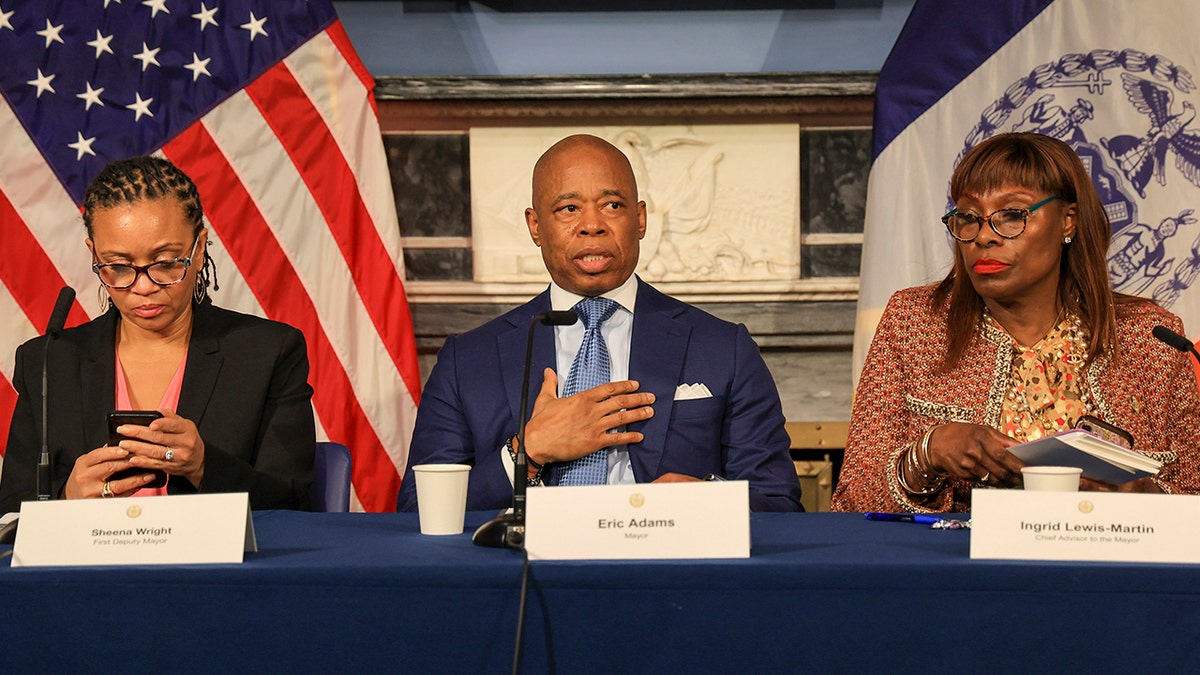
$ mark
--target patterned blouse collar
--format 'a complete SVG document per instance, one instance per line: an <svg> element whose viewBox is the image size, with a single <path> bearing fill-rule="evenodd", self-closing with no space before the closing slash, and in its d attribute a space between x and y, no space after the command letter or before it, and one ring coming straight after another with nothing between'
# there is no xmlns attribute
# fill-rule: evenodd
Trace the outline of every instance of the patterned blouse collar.
<svg viewBox="0 0 1200 675"><path fill-rule="evenodd" d="M1011 365L1000 418L1001 432L1018 440L1031 440L1072 428L1081 416L1096 412L1087 370L1088 343L1087 335L1078 316L1066 312L1043 338L1031 346L1022 346L1006 332L985 308L981 322L981 331L989 340L1001 345L1007 345L1011 355Z"/></svg>

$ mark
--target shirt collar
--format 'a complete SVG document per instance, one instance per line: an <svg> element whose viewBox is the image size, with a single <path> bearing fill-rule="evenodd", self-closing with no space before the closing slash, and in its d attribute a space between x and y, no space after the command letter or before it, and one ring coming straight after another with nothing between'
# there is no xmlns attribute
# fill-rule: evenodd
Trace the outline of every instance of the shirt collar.
<svg viewBox="0 0 1200 675"><path fill-rule="evenodd" d="M604 293L600 297L608 298L615 301L628 312L633 313L636 301L638 280L636 275L630 275L626 282L616 288ZM550 293L551 309L557 311L569 310L586 297L568 291L552 282L550 286Z"/></svg>

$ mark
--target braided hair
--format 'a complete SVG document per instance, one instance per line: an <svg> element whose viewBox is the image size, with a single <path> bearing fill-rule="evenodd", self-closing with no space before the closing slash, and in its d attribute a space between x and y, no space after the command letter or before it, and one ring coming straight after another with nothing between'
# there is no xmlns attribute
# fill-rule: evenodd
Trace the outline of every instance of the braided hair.
<svg viewBox="0 0 1200 675"><path fill-rule="evenodd" d="M97 210L111 208L124 204L167 199L177 200L182 206L185 220L193 225L193 234L195 238L204 226L203 210L196 185L185 173L168 160L152 156L140 156L109 163L90 183L84 198L83 218L88 237L93 238L93 218ZM206 297L210 282L215 290L219 290L215 264L205 245L203 266L197 275L196 301L200 302Z"/></svg>

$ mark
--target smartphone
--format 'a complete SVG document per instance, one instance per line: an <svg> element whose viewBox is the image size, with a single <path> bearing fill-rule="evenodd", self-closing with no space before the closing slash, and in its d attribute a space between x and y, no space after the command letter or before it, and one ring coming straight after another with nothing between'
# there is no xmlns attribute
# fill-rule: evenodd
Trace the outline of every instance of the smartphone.
<svg viewBox="0 0 1200 675"><path fill-rule="evenodd" d="M161 413L153 410L120 410L111 412L107 414L108 433L108 446L115 446L128 437L123 436L115 431L118 427L128 424L134 425L147 426L154 420L162 417ZM161 470L153 470L137 467L131 467L111 474L108 480L113 481L145 473L150 473L154 475L154 479L143 487L160 487L166 484L168 478L166 472Z"/></svg>
<svg viewBox="0 0 1200 675"><path fill-rule="evenodd" d="M1084 415L1077 421L1075 428L1087 431L1124 448L1132 450L1134 441L1132 434L1125 430L1091 415Z"/></svg>

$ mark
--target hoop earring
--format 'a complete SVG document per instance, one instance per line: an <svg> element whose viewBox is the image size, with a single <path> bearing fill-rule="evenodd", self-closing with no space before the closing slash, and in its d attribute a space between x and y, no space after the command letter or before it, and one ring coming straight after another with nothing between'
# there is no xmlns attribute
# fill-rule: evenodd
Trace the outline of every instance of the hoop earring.
<svg viewBox="0 0 1200 675"><path fill-rule="evenodd" d="M97 290L97 297L99 308L101 313L105 313L111 308L112 304L111 299L105 287L101 284Z"/></svg>
<svg viewBox="0 0 1200 675"><path fill-rule="evenodd" d="M196 280L194 287L193 297L196 304L202 303L207 297L207 284L205 279L198 274Z"/></svg>

